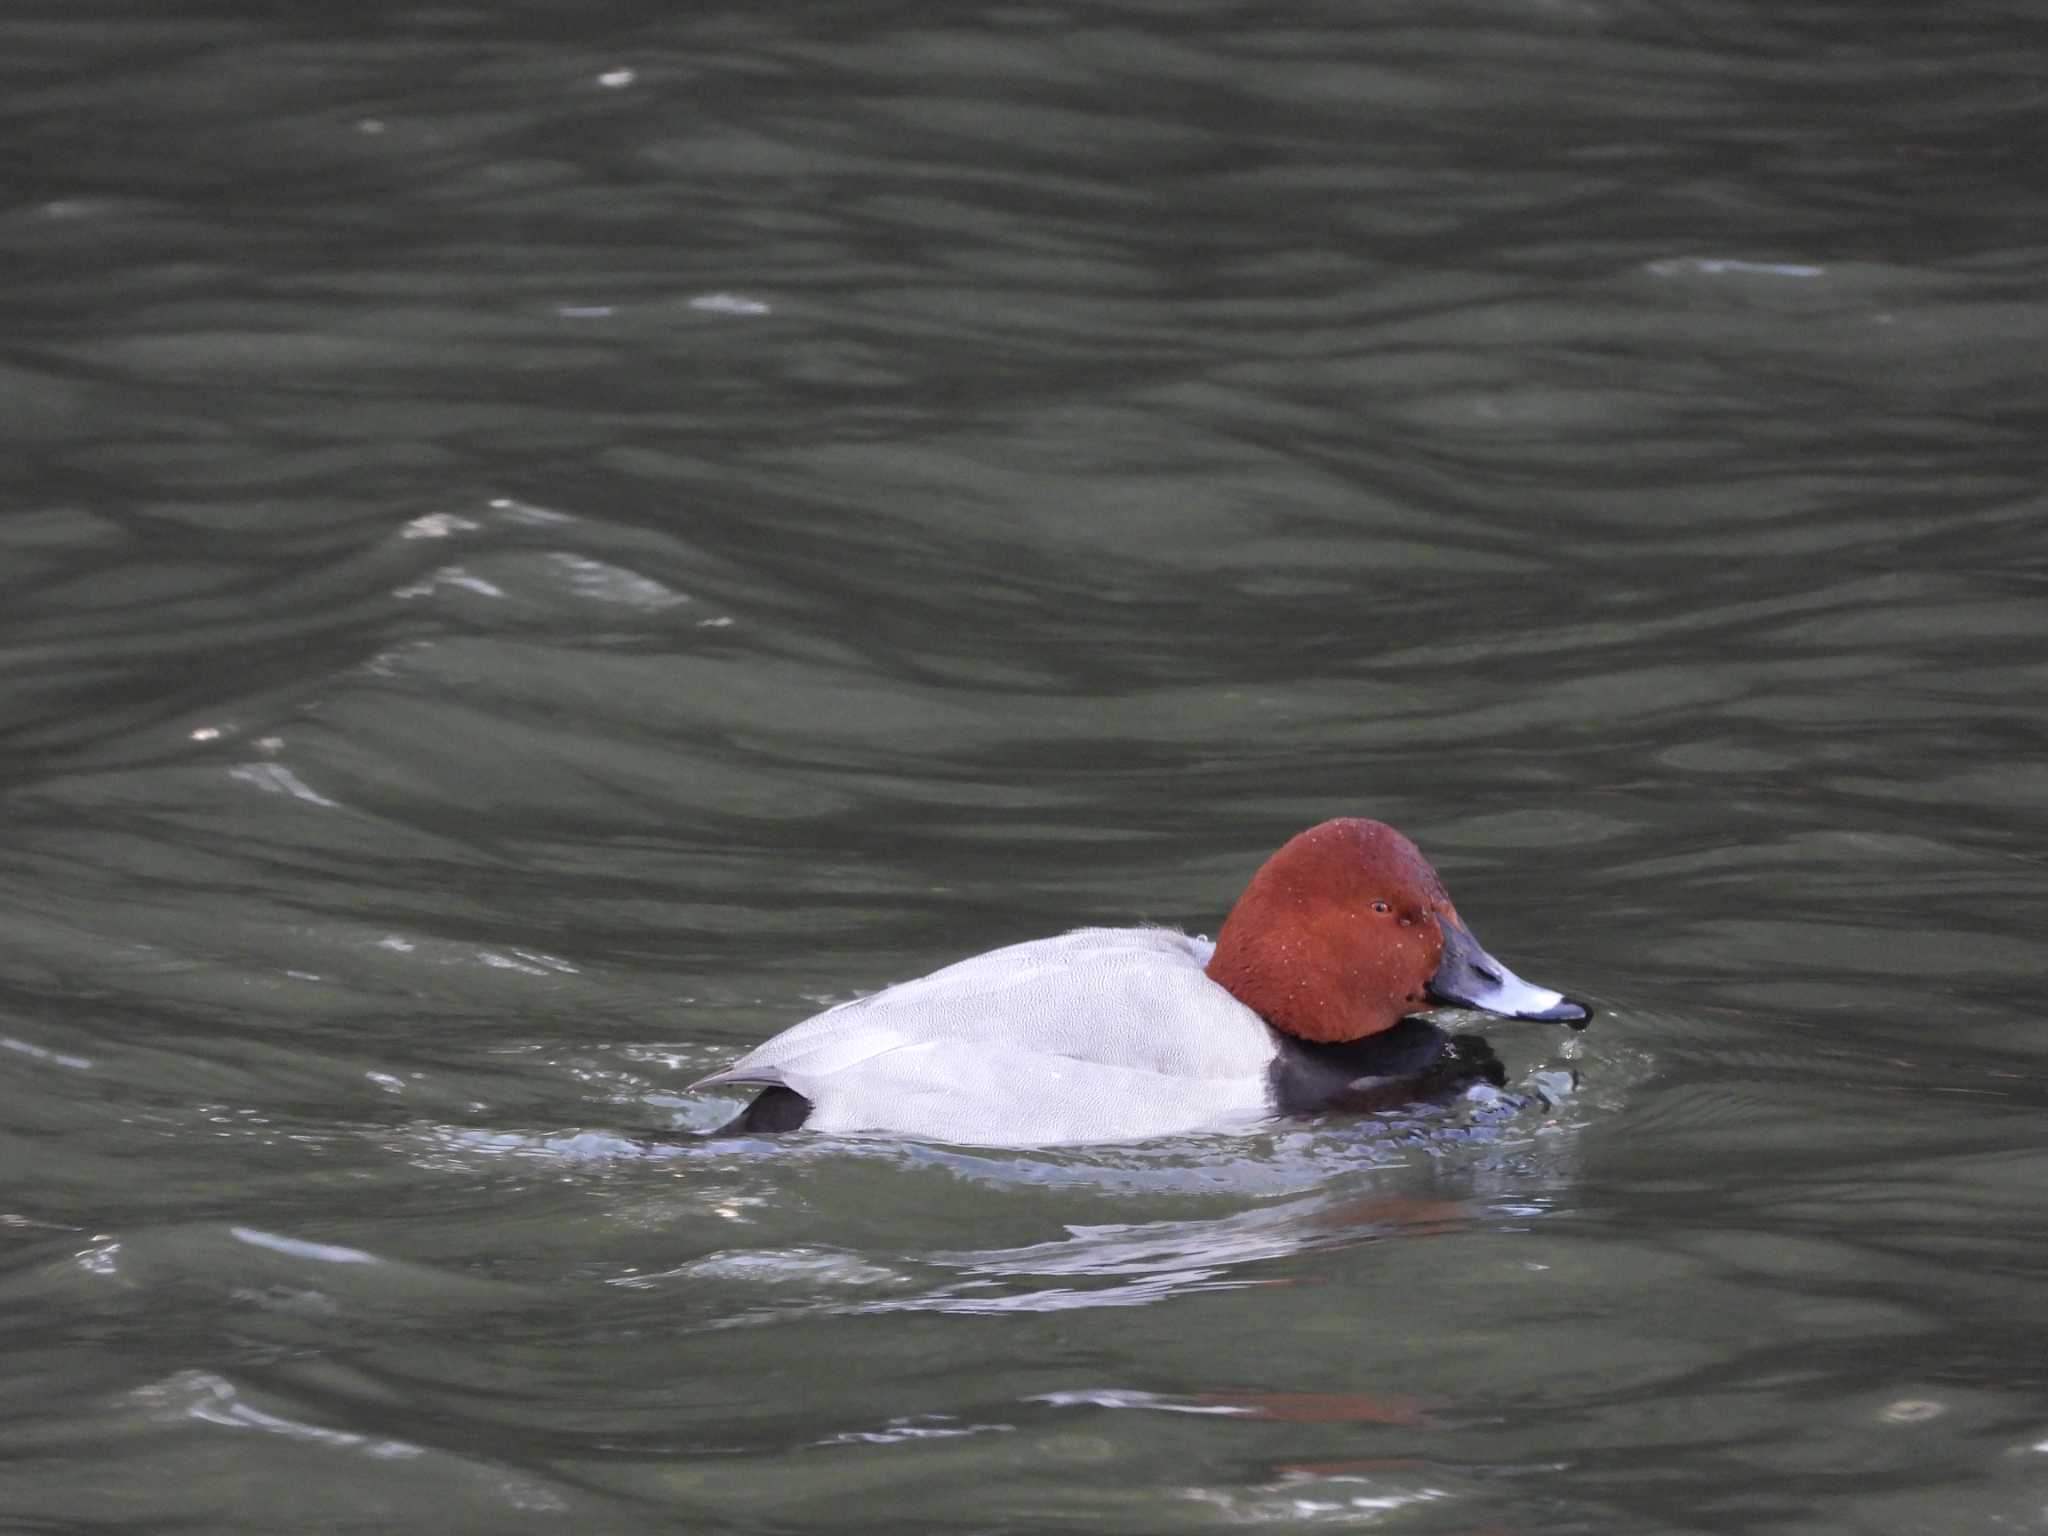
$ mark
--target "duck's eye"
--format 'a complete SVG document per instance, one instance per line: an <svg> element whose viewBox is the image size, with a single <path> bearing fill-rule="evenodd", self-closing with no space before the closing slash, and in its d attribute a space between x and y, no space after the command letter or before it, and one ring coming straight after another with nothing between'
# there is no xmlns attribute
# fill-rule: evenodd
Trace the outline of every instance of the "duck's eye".
<svg viewBox="0 0 2048 1536"><path fill-rule="evenodd" d="M1383 900L1377 900L1372 903L1372 909L1375 913L1386 914L1391 910L1389 904Z"/></svg>

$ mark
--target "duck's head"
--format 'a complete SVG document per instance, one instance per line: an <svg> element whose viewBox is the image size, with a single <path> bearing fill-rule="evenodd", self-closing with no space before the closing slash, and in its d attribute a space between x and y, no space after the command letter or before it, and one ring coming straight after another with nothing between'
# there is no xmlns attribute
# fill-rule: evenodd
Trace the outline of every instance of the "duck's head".
<svg viewBox="0 0 2048 1536"><path fill-rule="evenodd" d="M1353 1041L1387 1030L1401 1019L1437 1004L1460 1005L1514 1018L1585 1025L1591 1010L1566 996L1525 982L1484 951L1460 918L1439 877L1413 842L1383 822L1344 817L1322 823L1290 839L1256 873L1224 922L1206 973L1274 1027L1302 1039L1323 1042Z"/></svg>

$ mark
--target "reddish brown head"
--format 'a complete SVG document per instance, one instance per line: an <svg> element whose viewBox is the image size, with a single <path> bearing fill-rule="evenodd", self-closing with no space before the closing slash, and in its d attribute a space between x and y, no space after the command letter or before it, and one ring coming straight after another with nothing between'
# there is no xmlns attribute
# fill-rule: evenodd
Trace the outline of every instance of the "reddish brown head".
<svg viewBox="0 0 2048 1536"><path fill-rule="evenodd" d="M1582 1024L1590 1013L1583 1005L1522 981L1481 949L1465 927L1436 873L1414 843L1388 825L1359 817L1323 822L1288 841L1256 873L1224 923L1206 974L1278 1029L1312 1042L1348 1041L1379 1033L1437 1001L1469 1005L1512 1016Z"/></svg>

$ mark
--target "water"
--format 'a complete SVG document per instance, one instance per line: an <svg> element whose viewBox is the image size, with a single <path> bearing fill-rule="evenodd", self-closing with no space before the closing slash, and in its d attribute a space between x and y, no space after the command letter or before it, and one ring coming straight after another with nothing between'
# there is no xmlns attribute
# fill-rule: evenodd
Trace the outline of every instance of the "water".
<svg viewBox="0 0 2048 1536"><path fill-rule="evenodd" d="M0 300L0 1265L6 1518L13 1528L1128 1531L1327 1526L1410 1530L1896 1532L2048 1526L2042 855L2048 203L2034 142L2048 41L2034 7L1566 3L918 8L392 7L275 16L109 4L16 6L0 29L7 160ZM823 1140L646 1146L733 1110L681 1085L819 1005L991 946L1091 921L1215 925L1255 863L1294 829L1345 812L1390 819L1429 849L1478 934L1523 974L1602 1007L1587 1034L1493 1027L1513 1079L1580 1086L1540 1108L1283 1126L1258 1136L1030 1154Z"/></svg>

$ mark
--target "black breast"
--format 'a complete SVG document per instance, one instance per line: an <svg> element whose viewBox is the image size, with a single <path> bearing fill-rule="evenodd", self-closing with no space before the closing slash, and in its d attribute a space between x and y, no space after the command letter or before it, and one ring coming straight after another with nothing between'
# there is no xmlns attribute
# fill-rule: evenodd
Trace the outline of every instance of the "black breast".
<svg viewBox="0 0 2048 1536"><path fill-rule="evenodd" d="M1501 1086L1505 1081L1505 1068L1482 1035L1463 1033L1453 1035L1420 1018L1406 1018L1388 1030L1360 1041L1328 1045L1285 1038L1269 1070L1276 1107L1281 1113L1298 1114L1337 1109L1361 1111L1394 1108L1410 1102L1449 1100L1479 1081Z"/></svg>

